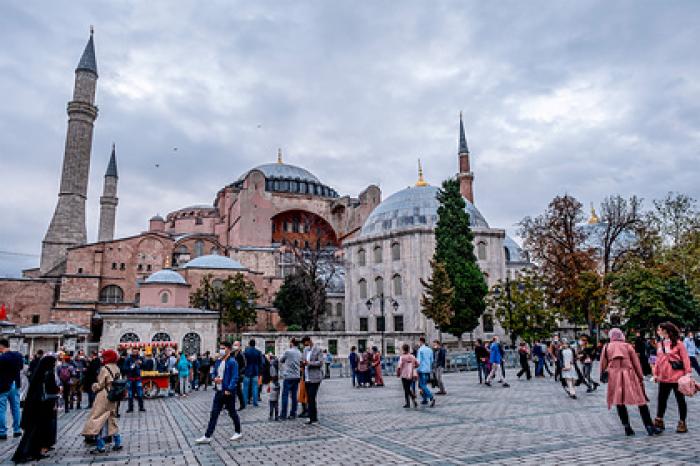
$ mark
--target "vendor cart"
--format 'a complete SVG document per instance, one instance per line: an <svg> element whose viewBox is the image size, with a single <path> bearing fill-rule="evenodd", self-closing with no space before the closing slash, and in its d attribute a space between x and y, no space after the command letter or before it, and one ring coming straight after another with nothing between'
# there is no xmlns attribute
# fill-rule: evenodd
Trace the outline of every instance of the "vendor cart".
<svg viewBox="0 0 700 466"><path fill-rule="evenodd" d="M161 389L168 391L170 387L170 374L159 372L155 371L142 371L141 373L143 388L143 393L145 398L154 398L159 396ZM177 348L177 343L170 341L154 341L150 342L123 342L118 345L119 350L136 348L143 349L147 354L162 351L167 348Z"/></svg>

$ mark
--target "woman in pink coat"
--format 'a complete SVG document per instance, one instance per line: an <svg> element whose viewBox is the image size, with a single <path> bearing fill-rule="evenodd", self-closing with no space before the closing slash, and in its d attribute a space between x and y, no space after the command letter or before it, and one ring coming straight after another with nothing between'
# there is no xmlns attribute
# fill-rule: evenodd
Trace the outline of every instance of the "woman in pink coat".
<svg viewBox="0 0 700 466"><path fill-rule="evenodd" d="M416 370L418 363L416 358L410 352L410 346L407 344L403 344L402 349L403 353L400 357L399 363L397 367L397 376L401 378L405 399L405 403L404 408L410 408L410 400L412 400L415 408L418 407L416 395L412 388L413 383L417 375Z"/></svg>
<svg viewBox="0 0 700 466"><path fill-rule="evenodd" d="M629 416L626 406L638 406L645 427L649 435L660 434L660 430L654 427L648 406L648 399L645 392L643 381L643 373L640 362L633 346L625 342L624 333L618 328L614 328L609 332L610 342L603 348L600 359L600 369L602 373L607 370L609 379L607 389L607 401L609 410L614 404L619 417L625 429L626 435L630 436L636 434L630 425Z"/></svg>
<svg viewBox="0 0 700 466"><path fill-rule="evenodd" d="M654 381L659 383L657 411L657 416L654 422L655 426L661 430L665 428L663 419L670 394L673 390L678 406L680 418L676 432L681 433L687 432L686 418L687 414L687 407L684 395L678 391L678 381L683 375L690 374L692 370L687 350L680 337L680 331L674 324L668 322L660 324L657 328L657 334L662 340L657 346L656 354L657 358L653 371L654 375Z"/></svg>

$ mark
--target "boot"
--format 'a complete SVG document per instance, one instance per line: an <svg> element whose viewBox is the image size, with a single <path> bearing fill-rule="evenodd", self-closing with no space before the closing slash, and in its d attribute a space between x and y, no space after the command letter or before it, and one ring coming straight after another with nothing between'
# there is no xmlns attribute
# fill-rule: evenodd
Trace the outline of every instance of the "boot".
<svg viewBox="0 0 700 466"><path fill-rule="evenodd" d="M662 431L658 428L652 425L646 425L645 428L649 436L658 435L662 433Z"/></svg>
<svg viewBox="0 0 700 466"><path fill-rule="evenodd" d="M658 429L662 431L666 430L665 429L664 420L661 418L658 417L654 419L654 426Z"/></svg>
<svg viewBox="0 0 700 466"><path fill-rule="evenodd" d="M628 436L632 436L636 434L629 424L625 424L627 425L624 425L625 431L625 435Z"/></svg>
<svg viewBox="0 0 700 466"><path fill-rule="evenodd" d="M686 433L688 432L686 422L684 421L679 421L678 423L676 432L679 433Z"/></svg>

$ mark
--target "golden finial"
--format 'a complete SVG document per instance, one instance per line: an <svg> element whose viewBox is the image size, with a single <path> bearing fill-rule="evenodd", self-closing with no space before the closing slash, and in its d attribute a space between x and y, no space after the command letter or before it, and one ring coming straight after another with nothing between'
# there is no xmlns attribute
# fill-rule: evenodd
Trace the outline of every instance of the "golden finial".
<svg viewBox="0 0 700 466"><path fill-rule="evenodd" d="M278 148L277 161L278 164L282 164L283 163L282 156L282 152L281 148Z"/></svg>
<svg viewBox="0 0 700 466"><path fill-rule="evenodd" d="M588 224L595 224L599 223L599 219L597 215L594 207L593 202L591 202L591 215L588 221Z"/></svg>
<svg viewBox="0 0 700 466"><path fill-rule="evenodd" d="M418 180L415 185L417 187L423 187L428 185L428 184L424 179L424 177L422 167L420 160L419 158L418 160L418 173L419 177Z"/></svg>

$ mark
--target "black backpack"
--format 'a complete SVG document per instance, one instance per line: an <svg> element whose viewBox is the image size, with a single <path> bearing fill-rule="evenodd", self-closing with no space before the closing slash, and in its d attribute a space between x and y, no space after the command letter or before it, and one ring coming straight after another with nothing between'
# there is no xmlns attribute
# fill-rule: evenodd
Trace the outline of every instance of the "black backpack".
<svg viewBox="0 0 700 466"><path fill-rule="evenodd" d="M112 402L117 402L122 400L126 398L127 392L127 385L128 381L121 377L121 373L117 373L118 378L113 374L109 367L105 366L105 367L113 378L111 385L107 394L107 399Z"/></svg>

